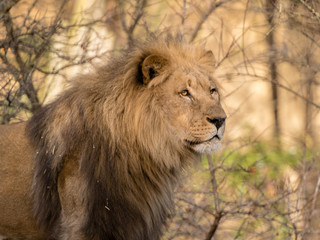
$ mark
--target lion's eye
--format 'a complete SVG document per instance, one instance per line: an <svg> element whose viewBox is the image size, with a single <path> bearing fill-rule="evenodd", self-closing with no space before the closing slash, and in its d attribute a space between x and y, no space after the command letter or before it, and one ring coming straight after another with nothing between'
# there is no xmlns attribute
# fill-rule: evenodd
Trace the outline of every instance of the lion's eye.
<svg viewBox="0 0 320 240"><path fill-rule="evenodd" d="M184 90L180 92L181 97L182 96L186 96L190 97L191 95L188 90Z"/></svg>
<svg viewBox="0 0 320 240"><path fill-rule="evenodd" d="M218 91L214 88L213 88L211 89L210 90L210 94L213 94L217 92Z"/></svg>

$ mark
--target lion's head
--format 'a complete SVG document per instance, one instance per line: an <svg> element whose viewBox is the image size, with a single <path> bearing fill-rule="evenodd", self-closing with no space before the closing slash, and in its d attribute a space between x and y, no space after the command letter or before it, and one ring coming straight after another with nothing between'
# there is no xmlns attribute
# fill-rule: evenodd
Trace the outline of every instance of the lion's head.
<svg viewBox="0 0 320 240"><path fill-rule="evenodd" d="M167 45L158 47L157 50L150 49L148 54L141 62L142 84L144 89L140 90L142 97L154 102L149 105L149 110L154 107L156 111L151 112L157 116L149 116L152 118L159 118L166 122L165 129L161 129L163 135L163 131L168 131L174 136L169 136L186 147L193 150L198 153L210 153L219 149L221 140L224 132L226 115L220 103L220 98L218 86L215 80L213 73L215 69L215 60L211 51L206 51L202 48L197 48L184 45L171 43ZM154 125L154 129L161 126Z"/></svg>

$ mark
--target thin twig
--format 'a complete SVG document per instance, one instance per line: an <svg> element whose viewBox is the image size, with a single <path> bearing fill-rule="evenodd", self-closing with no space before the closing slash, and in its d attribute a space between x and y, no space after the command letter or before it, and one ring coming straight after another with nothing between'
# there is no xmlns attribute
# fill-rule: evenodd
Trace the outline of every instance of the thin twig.
<svg viewBox="0 0 320 240"><path fill-rule="evenodd" d="M318 179L315 189L313 196L312 205L311 212L313 212L316 206L317 199L320 186L320 177L319 175Z"/></svg>
<svg viewBox="0 0 320 240"><path fill-rule="evenodd" d="M216 213L215 214L215 218L206 237L206 240L211 240L215 233L223 216L220 206L219 191L216 178L216 169L218 168L214 168L212 159L211 155L207 155L208 165L209 163L209 169L211 177L211 181L212 185L214 198L215 204L215 209Z"/></svg>
<svg viewBox="0 0 320 240"><path fill-rule="evenodd" d="M301 3L315 16L319 23L320 23L320 14L313 8L304 0L300 0Z"/></svg>
<svg viewBox="0 0 320 240"><path fill-rule="evenodd" d="M215 10L219 7L226 3L232 1L230 0L225 0L217 2L215 0L211 0L210 6L207 9L202 15L201 13L201 18L196 25L194 29L193 33L192 33L189 41L191 42L195 41L194 40L197 36L203 25L209 17L214 11Z"/></svg>
<svg viewBox="0 0 320 240"><path fill-rule="evenodd" d="M183 5L181 19L181 37L184 37L185 27L186 14L187 8L187 0L183 0Z"/></svg>

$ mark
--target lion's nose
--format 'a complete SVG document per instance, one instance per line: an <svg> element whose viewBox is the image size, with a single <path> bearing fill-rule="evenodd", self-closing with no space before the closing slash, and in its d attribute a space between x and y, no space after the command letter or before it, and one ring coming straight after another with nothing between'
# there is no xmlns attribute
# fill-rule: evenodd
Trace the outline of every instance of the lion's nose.
<svg viewBox="0 0 320 240"><path fill-rule="evenodd" d="M224 118L212 118L214 119L207 118L207 121L215 125L217 129L217 130L224 124L226 117L222 117Z"/></svg>

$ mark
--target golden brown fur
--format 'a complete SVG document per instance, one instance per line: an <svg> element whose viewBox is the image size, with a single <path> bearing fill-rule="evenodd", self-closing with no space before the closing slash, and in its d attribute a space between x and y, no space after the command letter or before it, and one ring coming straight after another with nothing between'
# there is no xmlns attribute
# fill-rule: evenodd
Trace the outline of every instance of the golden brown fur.
<svg viewBox="0 0 320 240"><path fill-rule="evenodd" d="M112 59L105 66L97 68L95 72L74 80L69 88L52 103L44 107L27 123L0 127L0 208L7 209L0 220L0 234L27 239L72 239L79 240L126 239L159 239L164 224L172 207L173 190L182 169L202 153L211 153L219 148L224 129L225 113L221 107L216 84L213 77L214 60L211 52L206 52L200 47L193 47L178 40L170 38L166 40L156 39L132 47L119 58Z"/></svg>

